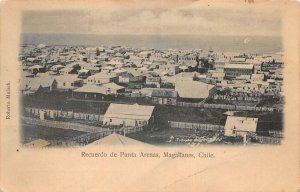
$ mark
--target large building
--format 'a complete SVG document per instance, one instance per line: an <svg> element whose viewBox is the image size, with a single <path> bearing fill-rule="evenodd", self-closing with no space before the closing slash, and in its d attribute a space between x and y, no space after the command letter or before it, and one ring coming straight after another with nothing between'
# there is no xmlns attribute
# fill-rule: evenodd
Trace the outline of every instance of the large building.
<svg viewBox="0 0 300 192"><path fill-rule="evenodd" d="M125 88L114 83L105 83L107 84L97 85L88 84L74 90L73 92L73 96L74 98L83 99L99 99L112 98L106 96L114 96L120 93L124 92Z"/></svg>
<svg viewBox="0 0 300 192"><path fill-rule="evenodd" d="M140 126L147 125L152 116L153 110L154 110L154 106L147 106L135 104L134 105L126 104L119 104L111 103L106 112L103 118L103 124L106 125L112 125L133 126Z"/></svg>
<svg viewBox="0 0 300 192"><path fill-rule="evenodd" d="M216 89L215 85L213 85L205 83L198 81L184 81L176 83L175 88L175 89L178 93L178 96L183 99L205 99L212 96L215 93Z"/></svg>
<svg viewBox="0 0 300 192"><path fill-rule="evenodd" d="M118 81L118 76L117 76L113 73L99 72L101 73L96 73L96 74L91 76L87 78L87 84L92 84L97 85L113 82L117 83Z"/></svg>
<svg viewBox="0 0 300 192"><path fill-rule="evenodd" d="M231 79L231 78L235 78L241 75L249 75L253 74L254 70L254 68L253 64L226 64L224 67L224 69L225 77Z"/></svg>

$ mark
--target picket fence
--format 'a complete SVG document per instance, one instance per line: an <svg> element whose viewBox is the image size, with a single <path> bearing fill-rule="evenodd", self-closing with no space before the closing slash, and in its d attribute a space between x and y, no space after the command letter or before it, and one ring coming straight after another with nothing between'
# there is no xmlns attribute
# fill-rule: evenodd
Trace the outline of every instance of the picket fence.
<svg viewBox="0 0 300 192"><path fill-rule="evenodd" d="M262 136L255 135L251 136L253 140L254 138L258 143L265 144L281 144L281 142L282 138L271 137L263 136Z"/></svg>
<svg viewBox="0 0 300 192"><path fill-rule="evenodd" d="M47 119L48 118L53 119L58 118L73 119L82 120L99 121L103 121L103 115L88 113L79 113L71 111L54 110L50 109L29 108L28 108L25 108L25 110L26 114L38 117L40 115L40 111L42 111L46 112Z"/></svg>
<svg viewBox="0 0 300 192"><path fill-rule="evenodd" d="M170 129L171 128L175 128L190 129L197 130L195 129L207 131L223 132L224 130L224 126L220 125L207 124L193 123L184 122L168 121ZM279 137L274 137L262 136L254 134L250 134L251 138L255 140L259 143L264 144L281 144L281 141L283 136L281 135L280 134L281 138ZM279 134L278 132L277 134Z"/></svg>
<svg viewBox="0 0 300 192"><path fill-rule="evenodd" d="M171 128L175 128L192 129L196 129L208 131L220 131L224 130L224 126L220 125L208 124L192 123L184 122L168 121L170 129Z"/></svg>
<svg viewBox="0 0 300 192"><path fill-rule="evenodd" d="M274 111L281 112L284 110L280 108L266 107L246 106L236 105L216 104L212 104L196 103L181 102L177 102L176 106L187 107L196 107L200 108L217 109L235 110L240 111L249 111L266 112L272 112Z"/></svg>

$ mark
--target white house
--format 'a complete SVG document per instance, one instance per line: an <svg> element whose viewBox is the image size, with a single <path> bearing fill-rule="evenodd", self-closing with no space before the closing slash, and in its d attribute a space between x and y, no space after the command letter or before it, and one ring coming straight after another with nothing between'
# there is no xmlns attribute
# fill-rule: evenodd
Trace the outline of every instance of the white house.
<svg viewBox="0 0 300 192"><path fill-rule="evenodd" d="M58 71L64 68L64 66L60 65L54 65L49 69L55 72L60 72Z"/></svg>
<svg viewBox="0 0 300 192"><path fill-rule="evenodd" d="M140 126L148 124L153 112L154 108L154 106L147 106L135 104L134 105L124 104L119 104L111 103L106 112L103 118L103 124L108 125L113 125L134 126Z"/></svg>
<svg viewBox="0 0 300 192"><path fill-rule="evenodd" d="M255 133L256 131L258 120L258 118L244 117L231 116L227 116L227 119L225 125L225 130L224 135L227 136L242 136L248 133L249 132Z"/></svg>
<svg viewBox="0 0 300 192"><path fill-rule="evenodd" d="M57 88L63 90L71 90L75 88L81 87L83 84L83 80L79 78L78 78L76 74L69 74L65 75L57 76L55 78L57 82Z"/></svg>
<svg viewBox="0 0 300 192"><path fill-rule="evenodd" d="M112 82L117 82L118 80L118 76L115 76L117 75L113 73L99 72L101 73L97 73L87 78L87 83L90 84L94 84L98 85L107 83Z"/></svg>

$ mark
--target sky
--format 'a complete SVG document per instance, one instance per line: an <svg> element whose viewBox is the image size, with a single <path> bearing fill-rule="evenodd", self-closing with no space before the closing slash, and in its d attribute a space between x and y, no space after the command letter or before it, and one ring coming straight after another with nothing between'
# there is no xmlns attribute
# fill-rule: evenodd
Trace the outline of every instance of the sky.
<svg viewBox="0 0 300 192"><path fill-rule="evenodd" d="M244 7L240 8L218 7L210 7L196 6L188 5L190 6L172 7L128 7L116 6L109 8L104 8L89 10L68 10L46 11L26 11L23 15L23 33L51 33L66 34L70 33L77 34L98 34L102 35L106 34L113 35L117 35L121 34L128 35L132 34L143 35L204 35L257 36L281 36L281 17L280 10L275 10L272 8L266 8Z"/></svg>

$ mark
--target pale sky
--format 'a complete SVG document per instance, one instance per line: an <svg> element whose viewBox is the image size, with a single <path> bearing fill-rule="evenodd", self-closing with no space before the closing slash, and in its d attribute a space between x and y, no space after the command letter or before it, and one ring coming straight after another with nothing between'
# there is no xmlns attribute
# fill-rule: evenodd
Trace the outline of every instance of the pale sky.
<svg viewBox="0 0 300 192"><path fill-rule="evenodd" d="M23 22L23 33L66 33L89 34L166 34L170 34L174 35L178 34L205 35L238 35L245 36L256 35L277 36L281 35L281 22L280 11L272 9L257 9L247 7L238 9L203 7L190 7L170 8L130 8L116 7L108 9L88 10L40 11L28 11L24 13Z"/></svg>

